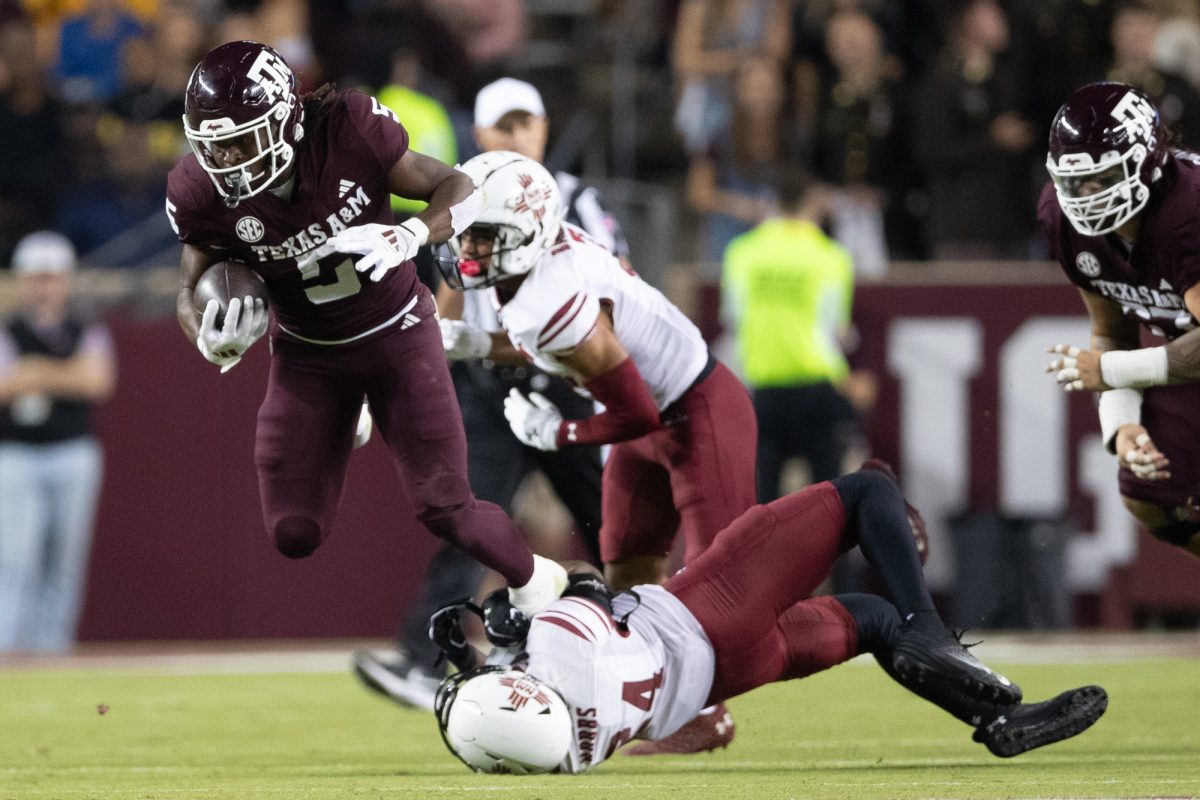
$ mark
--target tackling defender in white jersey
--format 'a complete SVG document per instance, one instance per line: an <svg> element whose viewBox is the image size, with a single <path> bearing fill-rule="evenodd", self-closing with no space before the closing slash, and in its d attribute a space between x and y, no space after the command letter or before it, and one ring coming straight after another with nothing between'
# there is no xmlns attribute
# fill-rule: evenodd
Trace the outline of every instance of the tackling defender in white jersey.
<svg viewBox="0 0 1200 800"><path fill-rule="evenodd" d="M473 177L485 198L485 207L474 223L439 252L439 267L451 288L488 290L504 331L491 334L459 320L442 321L443 342L451 358L485 357L497 362L534 363L545 371L570 378L606 408L603 412L581 419L564 419L560 410L542 396L511 391L504 411L517 438L543 451L583 445L612 444L602 478L600 549L607 579L618 589L661 581L677 531L683 534L685 565L705 551L717 533L755 502L756 421L750 397L736 377L710 354L698 329L683 313L580 228L564 222L561 190L541 164L514 152L490 151L467 161L460 169ZM700 718L712 724L682 739L636 749L635 753L692 752L727 745L734 728L723 708Z"/></svg>
<svg viewBox="0 0 1200 800"><path fill-rule="evenodd" d="M570 378L606 407L604 412L583 420L566 419L542 397L511 394L505 412L518 439L543 451L587 444L614 444L603 479L601 553L608 579L620 588L661 580L664 559L678 530L686 537L685 563L704 551L718 531L754 502L754 413L748 395L736 377L710 355L697 327L659 292L626 269L618 259L579 228L564 222L561 194L552 177L539 163L507 150L480 154L460 167L482 188L486 207L471 227L442 247L438 262L449 286L460 289L488 289L504 331L490 334L459 320L443 321L444 345L452 358L486 357L494 361L531 362L549 372Z"/></svg>

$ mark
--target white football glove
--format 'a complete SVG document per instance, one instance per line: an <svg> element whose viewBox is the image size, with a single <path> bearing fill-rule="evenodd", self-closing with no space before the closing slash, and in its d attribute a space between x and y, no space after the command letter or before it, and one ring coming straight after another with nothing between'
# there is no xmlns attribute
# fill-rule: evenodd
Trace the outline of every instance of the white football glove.
<svg viewBox="0 0 1200 800"><path fill-rule="evenodd" d="M322 246L324 252L358 253L363 256L354 265L359 272L370 272L370 280L377 282L389 271L415 256L419 247L425 243L429 233L428 226L414 217L397 226L372 223L351 227L332 237Z"/></svg>
<svg viewBox="0 0 1200 800"><path fill-rule="evenodd" d="M490 354L492 347L492 337L490 333L460 320L439 319L439 323L443 346L448 358L452 360L464 360L485 358Z"/></svg>
<svg viewBox="0 0 1200 800"><path fill-rule="evenodd" d="M553 403L537 392L531 392L528 399L517 389L512 388L504 403L504 413L514 434L523 444L545 451L554 451L558 449L556 441L558 432L563 419L561 413Z"/></svg>
<svg viewBox="0 0 1200 800"><path fill-rule="evenodd" d="M269 318L264 301L248 297L230 299L221 330L216 330L216 318L219 311L219 302L214 299L209 300L204 312L196 341L197 348L207 360L221 367L221 374L225 373L239 362L242 356L266 331Z"/></svg>

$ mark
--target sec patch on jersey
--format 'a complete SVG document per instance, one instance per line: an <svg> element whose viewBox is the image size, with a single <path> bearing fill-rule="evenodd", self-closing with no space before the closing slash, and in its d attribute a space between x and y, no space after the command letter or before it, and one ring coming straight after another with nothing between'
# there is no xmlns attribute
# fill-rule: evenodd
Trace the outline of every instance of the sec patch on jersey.
<svg viewBox="0 0 1200 800"><path fill-rule="evenodd" d="M264 282L260 275L241 262L231 261L223 261L210 266L201 276L193 292L193 308L202 315L209 301L214 299L218 301L220 309L216 322L218 330L222 324L231 299L250 297L263 300L264 307L268 306L268 293Z"/></svg>

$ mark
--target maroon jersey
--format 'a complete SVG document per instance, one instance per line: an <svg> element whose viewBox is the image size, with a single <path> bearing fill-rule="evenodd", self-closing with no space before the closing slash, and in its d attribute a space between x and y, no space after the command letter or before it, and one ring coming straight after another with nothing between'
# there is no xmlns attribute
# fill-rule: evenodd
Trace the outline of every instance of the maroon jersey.
<svg viewBox="0 0 1200 800"><path fill-rule="evenodd" d="M394 224L387 175L408 148L408 135L393 112L368 95L352 90L335 97L325 108L307 108L306 134L295 149L293 181L281 198L268 190L242 201L236 208L228 208L193 153L184 157L169 175L166 210L181 242L217 251L225 258L242 261L264 277L277 322L288 332L322 343L335 343L360 337L396 319L415 296L418 278L411 262L387 273L377 284L354 269L355 254L333 254L316 263L303 256L345 228L370 223Z"/></svg>
<svg viewBox="0 0 1200 800"><path fill-rule="evenodd" d="M1142 215L1136 241L1130 252L1115 233L1099 237L1084 236L1076 231L1060 210L1053 184L1049 182L1041 194L1037 217L1054 256L1072 282L1085 290L1114 301L1154 334L1172 339L1196 327L1197 321L1184 306L1183 295L1200 277L1200 161L1191 153L1177 150L1168 162Z"/></svg>
<svg viewBox="0 0 1200 800"><path fill-rule="evenodd" d="M1044 188L1038 208L1039 219L1054 255L1071 281L1083 289L1116 301L1152 333L1172 339L1196 327L1197 321L1186 309L1182 296L1200 277L1200 163L1193 153L1176 150L1166 166L1142 215L1135 245L1129 253L1115 233L1092 238L1076 232L1059 208L1053 185ZM1155 386L1143 390L1142 423L1171 460L1171 479L1149 481L1138 478L1129 469L1119 469L1121 495L1166 507L1183 506L1200 488L1200 419L1195 412L1200 394L1200 382L1172 386Z"/></svg>

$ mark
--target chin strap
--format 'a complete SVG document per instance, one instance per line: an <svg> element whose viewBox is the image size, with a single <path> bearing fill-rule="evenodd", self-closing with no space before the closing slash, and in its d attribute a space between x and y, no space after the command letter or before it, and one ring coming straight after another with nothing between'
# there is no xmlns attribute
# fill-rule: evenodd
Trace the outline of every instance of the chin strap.
<svg viewBox="0 0 1200 800"><path fill-rule="evenodd" d="M233 195L226 195L223 199L225 205L229 208L235 208L241 201L243 193L248 186L248 182L243 170L233 179L232 184ZM225 183L230 184L229 179Z"/></svg>

